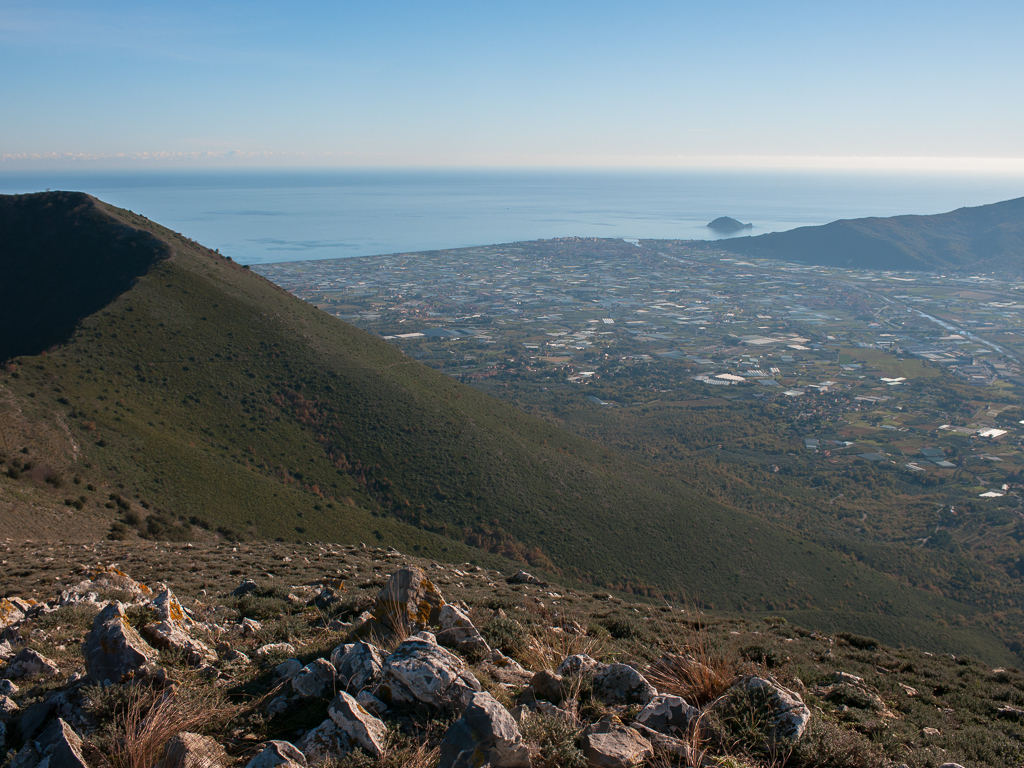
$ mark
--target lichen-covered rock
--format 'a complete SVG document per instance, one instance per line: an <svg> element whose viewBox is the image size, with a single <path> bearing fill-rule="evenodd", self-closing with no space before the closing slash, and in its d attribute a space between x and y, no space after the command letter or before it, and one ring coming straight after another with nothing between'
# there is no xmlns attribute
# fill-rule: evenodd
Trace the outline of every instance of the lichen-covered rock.
<svg viewBox="0 0 1024 768"><path fill-rule="evenodd" d="M643 724L633 721L629 727L636 731L641 736L650 742L656 753L671 754L687 762L693 752L688 741L655 730ZM684 765L689 763L684 761Z"/></svg>
<svg viewBox="0 0 1024 768"><path fill-rule="evenodd" d="M397 570L379 593L370 611L372 619L363 623L356 631L356 636L363 639L399 632L413 632L438 623L441 609L446 603L437 588L427 577L424 571L417 567L404 567Z"/></svg>
<svg viewBox="0 0 1024 768"><path fill-rule="evenodd" d="M580 744L589 768L631 768L653 756L653 745L634 729L617 722L601 722L586 728Z"/></svg>
<svg viewBox="0 0 1024 768"><path fill-rule="evenodd" d="M72 589L76 592L81 593L108 591L118 591L130 594L134 598L139 601L150 599L153 595L152 589L145 585L136 581L127 574L110 565L92 572L90 579L82 582Z"/></svg>
<svg viewBox="0 0 1024 768"><path fill-rule="evenodd" d="M338 671L342 666L344 657L352 650L355 644L353 643L342 643L334 648L331 653L329 659Z"/></svg>
<svg viewBox="0 0 1024 768"><path fill-rule="evenodd" d="M124 605L119 602L112 602L95 617L92 630L87 636L83 648L86 669L91 679L99 685L119 684L142 673L153 665L158 656L157 651L147 644L129 623Z"/></svg>
<svg viewBox="0 0 1024 768"><path fill-rule="evenodd" d="M594 673L594 694L599 698L607 703L614 704L647 704L657 694L657 690L649 683L643 675L631 666L620 663L614 663L606 666Z"/></svg>
<svg viewBox="0 0 1024 768"><path fill-rule="evenodd" d="M164 759L157 764L157 768L223 768L229 764L225 749L213 739L199 734L188 732L181 732L172 737L167 745Z"/></svg>
<svg viewBox="0 0 1024 768"><path fill-rule="evenodd" d="M699 715L699 710L689 705L684 699L678 696L661 694L652 698L636 716L635 721L656 731L667 735L682 736L686 734L690 725Z"/></svg>
<svg viewBox="0 0 1024 768"><path fill-rule="evenodd" d="M305 734L296 745L302 752L309 766L316 766L329 759L338 760L357 748L350 736L341 731L332 719L328 718L319 725Z"/></svg>
<svg viewBox="0 0 1024 768"><path fill-rule="evenodd" d="M478 692L467 696L465 708L460 718L449 728L440 744L440 757L439 768L476 768L486 765L496 768L526 768L530 765L529 748L523 741L514 718L488 692Z"/></svg>
<svg viewBox="0 0 1024 768"><path fill-rule="evenodd" d="M142 634L153 647L160 649L173 649L185 654L187 662L193 666L201 666L218 660L216 652L200 640L191 636L190 631L196 624L187 614L171 590L165 586L150 604L158 612L159 620L145 625L142 629Z"/></svg>
<svg viewBox="0 0 1024 768"><path fill-rule="evenodd" d="M336 647L331 655L331 662L336 668L339 687L343 688L353 694L366 690L373 690L381 679L385 659L378 648L364 641Z"/></svg>
<svg viewBox="0 0 1024 768"><path fill-rule="evenodd" d="M333 694L335 679L335 668L330 662L324 659L315 659L296 673L291 679L292 688L299 695L305 697L317 697L329 692Z"/></svg>
<svg viewBox="0 0 1024 768"><path fill-rule="evenodd" d="M12 599L4 598L0 600L0 629L4 629L21 621L25 618L25 614Z"/></svg>
<svg viewBox="0 0 1024 768"><path fill-rule="evenodd" d="M36 738L52 720L52 717L57 709L57 703L54 696L50 696L29 705L20 713L17 724L17 735L24 741Z"/></svg>
<svg viewBox="0 0 1024 768"><path fill-rule="evenodd" d="M17 679L31 675L43 675L49 677L59 673L59 669L56 663L32 649L25 648L10 660L4 672L4 677L8 679Z"/></svg>
<svg viewBox="0 0 1024 768"><path fill-rule="evenodd" d="M246 768L307 768L306 757L298 748L289 742L283 741L269 741L264 747L246 766Z"/></svg>
<svg viewBox="0 0 1024 768"><path fill-rule="evenodd" d="M454 706L464 691L481 691L480 684L456 655L427 640L416 637L404 641L384 662L383 678L376 695L387 704L408 704L421 703L440 708Z"/></svg>
<svg viewBox="0 0 1024 768"><path fill-rule="evenodd" d="M360 747L374 757L382 756L385 748L386 730L384 723L373 715L346 692L342 691L335 698L328 707L328 715L332 721Z"/></svg>
<svg viewBox="0 0 1024 768"><path fill-rule="evenodd" d="M58 717L38 738L28 740L10 763L11 768L80 768L89 768L82 755L82 741L68 723Z"/></svg>
<svg viewBox="0 0 1024 768"><path fill-rule="evenodd" d="M363 708L376 715L380 715L388 710L387 705L375 696L367 691L363 690L358 692L355 699Z"/></svg>

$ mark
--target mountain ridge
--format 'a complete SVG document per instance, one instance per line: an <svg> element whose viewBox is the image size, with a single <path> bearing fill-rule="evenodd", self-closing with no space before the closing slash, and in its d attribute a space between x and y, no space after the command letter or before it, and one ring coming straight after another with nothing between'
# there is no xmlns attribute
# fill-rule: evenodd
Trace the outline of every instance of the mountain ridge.
<svg viewBox="0 0 1024 768"><path fill-rule="evenodd" d="M798 261L816 265L866 269L963 272L992 271L1018 275L1024 273L1024 197L981 206L964 207L945 213L929 215L908 215L839 220L824 225L716 242L717 247L746 256Z"/></svg>

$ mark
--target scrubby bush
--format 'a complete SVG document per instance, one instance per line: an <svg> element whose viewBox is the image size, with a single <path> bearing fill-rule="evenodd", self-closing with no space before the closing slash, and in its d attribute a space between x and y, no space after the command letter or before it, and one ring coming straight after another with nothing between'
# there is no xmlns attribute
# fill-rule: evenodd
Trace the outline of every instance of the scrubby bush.
<svg viewBox="0 0 1024 768"><path fill-rule="evenodd" d="M863 650L872 650L878 647L879 641L870 637L862 636L847 632L840 632L835 635L836 639L844 641L851 646Z"/></svg>
<svg viewBox="0 0 1024 768"><path fill-rule="evenodd" d="M510 618L494 617L480 628L481 634L490 646L499 650L506 655L516 658L520 658L526 650L529 636L527 630L517 621Z"/></svg>
<svg viewBox="0 0 1024 768"><path fill-rule="evenodd" d="M576 746L581 730L578 724L561 715L548 715L539 713L531 713L523 719L520 728L524 741L530 748L531 762L532 768L584 768L587 763L582 751Z"/></svg>

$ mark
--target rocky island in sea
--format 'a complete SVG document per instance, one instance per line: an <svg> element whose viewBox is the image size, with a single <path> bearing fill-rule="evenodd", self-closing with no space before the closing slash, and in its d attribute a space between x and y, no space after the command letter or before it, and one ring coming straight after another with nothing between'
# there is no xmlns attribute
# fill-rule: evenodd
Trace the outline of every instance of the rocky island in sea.
<svg viewBox="0 0 1024 768"><path fill-rule="evenodd" d="M754 226L750 223L744 224L734 218L723 216L715 219L705 226L717 232L733 232L745 229L750 229Z"/></svg>

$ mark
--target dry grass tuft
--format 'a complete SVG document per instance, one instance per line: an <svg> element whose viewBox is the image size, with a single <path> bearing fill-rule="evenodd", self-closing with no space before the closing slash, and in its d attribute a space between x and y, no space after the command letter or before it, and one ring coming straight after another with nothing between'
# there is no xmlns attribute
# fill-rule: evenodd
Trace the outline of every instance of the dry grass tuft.
<svg viewBox="0 0 1024 768"><path fill-rule="evenodd" d="M440 750L437 744L444 729L437 723L431 723L425 732L419 734L416 738L405 735L390 727L387 732L382 753L378 756L372 756L360 750L356 750L338 759L329 759L321 764L322 768L437 768L440 757Z"/></svg>
<svg viewBox="0 0 1024 768"><path fill-rule="evenodd" d="M531 629L522 652L521 662L531 670L555 670L566 657L578 654L584 654L595 657L602 651L605 641L600 638L572 633L556 628L534 625Z"/></svg>
<svg viewBox="0 0 1024 768"><path fill-rule="evenodd" d="M407 616L403 611L386 612L383 618L379 629L375 628L370 631L367 641L378 648L386 655L395 651L399 645L413 635L413 628L410 624Z"/></svg>
<svg viewBox="0 0 1024 768"><path fill-rule="evenodd" d="M719 698L735 681L734 665L724 656L710 652L705 647L700 646L685 654L665 654L650 665L645 673L646 678L661 692L680 696L693 706L701 707Z"/></svg>
<svg viewBox="0 0 1024 768"><path fill-rule="evenodd" d="M199 732L216 722L231 717L236 708L228 707L210 695L204 695L202 689L193 689L186 694L176 688L161 692L157 692L140 685L135 687L125 704L115 716L112 727L114 737L109 756L113 768L150 768L162 758L168 742L176 735L184 731Z"/></svg>

